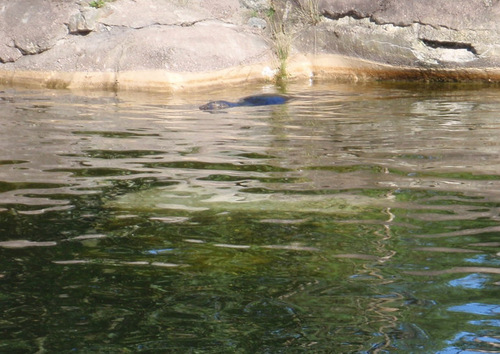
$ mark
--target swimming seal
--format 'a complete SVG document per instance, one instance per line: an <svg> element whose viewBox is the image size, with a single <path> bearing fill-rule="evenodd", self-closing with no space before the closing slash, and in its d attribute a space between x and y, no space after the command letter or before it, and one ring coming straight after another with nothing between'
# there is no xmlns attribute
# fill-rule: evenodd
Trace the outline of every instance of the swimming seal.
<svg viewBox="0 0 500 354"><path fill-rule="evenodd" d="M200 110L206 111L210 111L243 106L262 106L283 104L287 102L290 98L286 96L281 95L269 94L264 94L262 95L257 95L245 97L241 99L237 102L231 102L222 100L209 102L206 104L199 107Z"/></svg>

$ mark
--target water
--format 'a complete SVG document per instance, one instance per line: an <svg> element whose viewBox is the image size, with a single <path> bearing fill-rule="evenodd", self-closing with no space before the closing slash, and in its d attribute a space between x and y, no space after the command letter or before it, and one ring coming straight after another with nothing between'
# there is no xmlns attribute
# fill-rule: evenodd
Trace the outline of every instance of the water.
<svg viewBox="0 0 500 354"><path fill-rule="evenodd" d="M249 94L276 91L270 86L187 94L72 93L65 91L30 91L5 88L0 92L0 334L0 352L16 353L39 352L123 353L128 352L260 353L301 352L370 353L426 352L431 353L499 352L500 340L500 90L491 87L405 84L289 86L288 93L296 98L283 106L234 108L217 114L199 111L197 106L213 99L235 100Z"/></svg>

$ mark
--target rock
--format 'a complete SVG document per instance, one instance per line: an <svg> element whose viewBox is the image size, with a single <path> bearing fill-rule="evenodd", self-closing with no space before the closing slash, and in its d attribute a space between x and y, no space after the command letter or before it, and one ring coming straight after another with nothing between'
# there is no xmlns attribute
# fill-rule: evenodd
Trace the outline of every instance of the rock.
<svg viewBox="0 0 500 354"><path fill-rule="evenodd" d="M99 17L99 9L89 8L75 14L71 16L69 20L68 27L69 33L74 34L81 34L85 35L95 30L97 26L98 22L97 21Z"/></svg>
<svg viewBox="0 0 500 354"><path fill-rule="evenodd" d="M14 46L16 45L12 42L9 44L0 45L0 62L5 63L10 62L14 62L18 59L23 55L19 49Z"/></svg>
<svg viewBox="0 0 500 354"><path fill-rule="evenodd" d="M332 20L341 18L347 16L360 19L361 18L367 18L378 11L382 9L383 4L383 0L374 0L370 1L364 0L339 0L335 1L329 0L321 0L318 4L318 10L324 15ZM307 2L312 0L300 0L303 7L306 7Z"/></svg>
<svg viewBox="0 0 500 354"><path fill-rule="evenodd" d="M265 29L267 26L267 22L264 20L260 18L256 17L251 17L247 22L248 25L259 29Z"/></svg>
<svg viewBox="0 0 500 354"><path fill-rule="evenodd" d="M391 65L424 68L434 67L439 68L472 68L495 67L500 65L500 48L498 16L500 12L500 3L487 0L425 0L404 3L394 0L321 0L319 10L328 19L313 30L320 40L316 42L317 48L312 48L308 40L312 35L311 30L302 34L298 47L304 51L319 51L358 57Z"/></svg>
<svg viewBox="0 0 500 354"><path fill-rule="evenodd" d="M251 58L264 58L268 49L267 43L259 36L252 34L239 32L237 27L229 26L216 22L201 22L194 25L180 28L174 27L149 27L138 31L134 31L126 34L126 45L122 46L119 70L126 70L160 69L175 72L197 72L212 71L240 65ZM240 43L246 43L243 50Z"/></svg>
<svg viewBox="0 0 500 354"><path fill-rule="evenodd" d="M89 6L90 1L31 0L27 2L0 0L0 83L32 84L38 87L68 87L150 89L176 89L204 85L223 85L253 81L269 81L279 75L294 79L330 78L359 80L397 78L419 79L500 81L500 23L496 20L500 14L500 1L486 0L425 0L404 2L393 0L126 0L106 1L104 6L97 9ZM248 16L267 13L272 7L275 11L269 26L262 18Z"/></svg>
<svg viewBox="0 0 500 354"><path fill-rule="evenodd" d="M405 2L403 7L401 1L391 0L382 1L382 9L373 14L374 21L378 23L392 23L398 26L407 26L417 23L436 26L436 28L445 27L450 29L461 30L498 29L499 27L497 20L500 8L500 4L496 1L494 6L492 1L478 0L456 0L452 1L440 0L425 0Z"/></svg>
<svg viewBox="0 0 500 354"><path fill-rule="evenodd" d="M127 28L138 29L144 28L148 26L159 25L186 26L203 20L212 19L209 11L201 7L192 5L188 1L182 2L179 6L175 1L155 0L143 0L139 1L127 0L120 0L106 5L110 12L108 16L102 18L101 22L108 26L119 26Z"/></svg>
<svg viewBox="0 0 500 354"><path fill-rule="evenodd" d="M240 0L241 4L245 7L252 10L257 11L262 11L270 9L272 5L270 0Z"/></svg>
<svg viewBox="0 0 500 354"><path fill-rule="evenodd" d="M241 6L238 0L204 0L200 2L200 7L208 11L213 18L231 22L237 24L241 23Z"/></svg>
<svg viewBox="0 0 500 354"><path fill-rule="evenodd" d="M16 52L9 49L14 47L23 54L30 55L41 53L51 48L61 39L67 35L68 30L65 24L70 16L78 10L77 5L70 2L64 2L52 0L47 1L37 0L28 2L10 1L5 0L0 2L0 48L0 53L8 53L3 55L4 59L1 61L16 61L19 57Z"/></svg>
<svg viewBox="0 0 500 354"><path fill-rule="evenodd" d="M499 28L495 20L498 15L500 4L491 0L457 0L453 1L439 0L424 0L403 2L396 0L320 0L319 8L325 16L331 19L337 19L348 16L355 18L369 18L377 24L392 24L396 26L409 26L416 23L452 28L457 30L468 29L476 29ZM308 0L300 0L303 2Z"/></svg>

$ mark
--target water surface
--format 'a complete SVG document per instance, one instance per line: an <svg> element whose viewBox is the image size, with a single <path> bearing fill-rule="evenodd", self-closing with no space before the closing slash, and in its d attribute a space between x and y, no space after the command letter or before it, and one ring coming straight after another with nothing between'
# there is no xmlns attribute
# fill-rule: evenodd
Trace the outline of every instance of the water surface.
<svg viewBox="0 0 500 354"><path fill-rule="evenodd" d="M233 108L212 114L198 110L199 105L218 98L232 101L249 94L276 92L274 87L252 87L193 94L125 94L3 89L0 93L0 260L0 352L153 352L276 353L283 352L398 353L403 352L468 353L500 350L500 90L493 87L407 84L319 85L290 87L285 92L295 98L283 106Z"/></svg>

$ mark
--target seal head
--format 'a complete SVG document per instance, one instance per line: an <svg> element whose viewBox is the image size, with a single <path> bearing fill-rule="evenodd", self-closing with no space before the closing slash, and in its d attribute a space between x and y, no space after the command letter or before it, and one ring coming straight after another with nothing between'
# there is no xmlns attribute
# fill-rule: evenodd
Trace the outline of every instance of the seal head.
<svg viewBox="0 0 500 354"><path fill-rule="evenodd" d="M199 107L200 110L208 111L217 110L233 107L237 105L238 104L226 101L220 100L218 101L213 101L209 102L206 104Z"/></svg>

